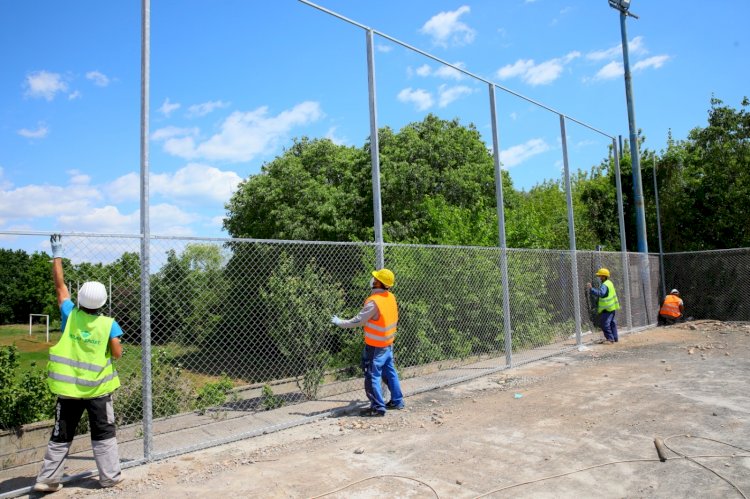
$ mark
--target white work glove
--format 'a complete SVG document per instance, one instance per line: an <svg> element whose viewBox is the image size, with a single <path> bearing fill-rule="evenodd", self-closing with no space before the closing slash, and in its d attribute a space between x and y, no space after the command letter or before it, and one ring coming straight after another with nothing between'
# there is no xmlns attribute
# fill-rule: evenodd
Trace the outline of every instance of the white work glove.
<svg viewBox="0 0 750 499"><path fill-rule="evenodd" d="M63 249L62 236L58 234L55 234L50 237L51 248L52 250L52 259L59 258L63 258Z"/></svg>
<svg viewBox="0 0 750 499"><path fill-rule="evenodd" d="M332 324L338 326L342 323L345 322L336 315L333 315L331 319Z"/></svg>

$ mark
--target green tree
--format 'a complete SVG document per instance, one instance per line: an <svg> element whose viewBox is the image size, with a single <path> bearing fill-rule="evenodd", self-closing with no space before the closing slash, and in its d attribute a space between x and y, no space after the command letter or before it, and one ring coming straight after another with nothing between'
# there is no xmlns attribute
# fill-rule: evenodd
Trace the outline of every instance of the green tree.
<svg viewBox="0 0 750 499"><path fill-rule="evenodd" d="M712 98L708 116L708 126L693 128L685 141L670 141L668 148L658 164L663 224L665 231L665 251L684 251L746 247L750 246L750 113L748 109L750 101L744 97L739 110L725 105L718 98Z"/></svg>

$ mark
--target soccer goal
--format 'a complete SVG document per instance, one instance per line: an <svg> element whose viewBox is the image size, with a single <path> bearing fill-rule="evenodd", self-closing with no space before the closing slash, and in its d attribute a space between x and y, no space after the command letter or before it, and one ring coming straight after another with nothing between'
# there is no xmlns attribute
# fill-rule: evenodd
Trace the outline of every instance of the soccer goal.
<svg viewBox="0 0 750 499"><path fill-rule="evenodd" d="M30 314L29 317L29 336L33 335L32 334L32 328L33 318L36 317L44 317L46 320L46 341L48 344L50 340L49 337L49 315L45 314Z"/></svg>

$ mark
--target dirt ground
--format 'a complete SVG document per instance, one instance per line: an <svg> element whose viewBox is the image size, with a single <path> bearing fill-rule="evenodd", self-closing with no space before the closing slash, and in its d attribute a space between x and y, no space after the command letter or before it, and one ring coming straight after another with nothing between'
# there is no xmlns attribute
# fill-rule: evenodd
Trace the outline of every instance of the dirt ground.
<svg viewBox="0 0 750 499"><path fill-rule="evenodd" d="M389 412L385 418L368 419L352 415L321 420L315 423L126 470L126 482L113 489L99 489L93 479L66 484L53 498L105 497L136 498L268 497L274 498L324 497L351 498L381 497L448 498L505 497L537 498L568 497L744 497L729 481L750 497L750 324L703 321L627 334L616 345L595 345L586 351L569 353L451 387L408 397L406 410ZM653 441L658 435L672 450L695 458L691 461L668 450L669 460L660 463ZM496 491L525 481L531 483Z"/></svg>

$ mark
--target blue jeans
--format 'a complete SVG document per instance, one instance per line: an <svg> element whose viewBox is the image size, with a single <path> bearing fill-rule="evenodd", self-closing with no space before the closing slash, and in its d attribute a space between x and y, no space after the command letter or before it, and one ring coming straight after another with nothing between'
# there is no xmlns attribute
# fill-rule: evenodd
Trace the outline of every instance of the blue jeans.
<svg viewBox="0 0 750 499"><path fill-rule="evenodd" d="M364 372L364 385L366 394L370 402L370 407L384 413L386 409L381 386L381 377L385 380L391 395L391 402L398 406L402 406L404 402L399 380L394 364L394 360L392 346L382 348L365 345L362 355L362 365Z"/></svg>
<svg viewBox="0 0 750 499"><path fill-rule="evenodd" d="M604 333L605 339L616 342L619 340L617 326L615 319L616 311L602 311L600 319L601 319L601 327Z"/></svg>

